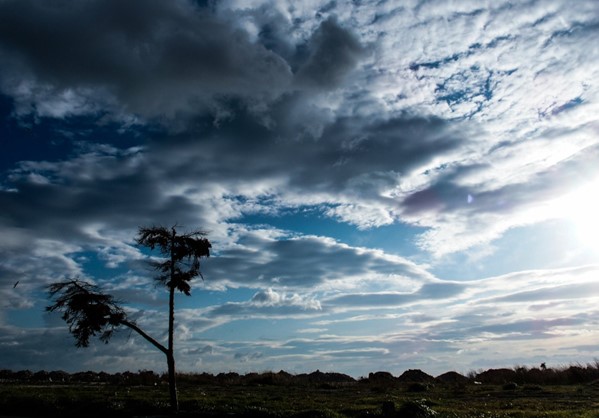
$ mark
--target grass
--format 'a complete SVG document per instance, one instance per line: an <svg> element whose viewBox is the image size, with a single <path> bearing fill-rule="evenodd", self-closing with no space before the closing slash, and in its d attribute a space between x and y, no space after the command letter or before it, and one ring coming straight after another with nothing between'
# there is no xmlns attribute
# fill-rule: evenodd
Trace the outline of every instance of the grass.
<svg viewBox="0 0 599 418"><path fill-rule="evenodd" d="M239 416L246 417L379 417L384 416L474 418L559 418L564 417L599 418L599 387L591 384L573 385L513 386L482 384L447 385L438 384L423 391L411 391L408 384L373 384L357 382L353 383L314 385L252 385L180 384L179 391L182 416L203 417ZM166 385L136 386L92 383L82 384L28 384L4 382L0 384L0 409L2 415L23 416L153 416L168 415L168 391ZM435 415L418 415L418 411L435 411ZM401 414L402 406L406 412L411 406L414 411L411 415Z"/></svg>

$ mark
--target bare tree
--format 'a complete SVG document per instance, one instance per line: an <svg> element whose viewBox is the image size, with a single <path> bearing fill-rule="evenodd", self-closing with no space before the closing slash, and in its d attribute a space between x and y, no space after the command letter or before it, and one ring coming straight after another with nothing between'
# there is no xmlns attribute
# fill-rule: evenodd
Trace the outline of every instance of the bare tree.
<svg viewBox="0 0 599 418"><path fill-rule="evenodd" d="M167 228L160 226L140 227L136 240L139 245L158 250L164 258L150 263L158 273L155 280L166 287L169 292L169 308L168 341L166 347L141 329L134 321L128 319L126 313L121 307L122 302L115 300L113 296L102 292L96 285L80 280L72 280L51 284L48 289L50 298L55 302L45 309L50 312L57 311L62 312L62 318L69 326L69 330L76 340L76 347L88 347L90 337L100 334L100 339L107 344L117 327L124 326L136 332L166 355L168 370L170 401L172 410L178 411L178 404L175 371L174 346L174 298L176 290L190 296L191 287L190 281L196 277L202 277L200 270L200 258L209 256L211 244L205 237L205 233L200 231L178 234L175 227Z"/></svg>

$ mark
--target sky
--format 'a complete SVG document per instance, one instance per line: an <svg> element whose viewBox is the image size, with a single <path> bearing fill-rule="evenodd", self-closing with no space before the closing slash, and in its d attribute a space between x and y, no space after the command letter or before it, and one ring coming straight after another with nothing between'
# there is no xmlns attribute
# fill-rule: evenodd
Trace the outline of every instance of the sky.
<svg viewBox="0 0 599 418"><path fill-rule="evenodd" d="M397 375L411 368L433 374L520 365L552 367L593 361L599 354L599 7L597 0L460 1L422 0L333 1L233 0L211 1L109 0L0 0L0 368L78 371L166 370L165 356L140 337L124 329L106 345L98 340L79 350L59 314L46 314L48 284L76 278L91 281L122 301L137 324L160 341L166 340L168 292L154 284L148 258L159 256L134 244L138 227L156 225L206 231L213 248L189 296L176 297L176 356L180 372L336 371L359 377L381 369Z"/></svg>

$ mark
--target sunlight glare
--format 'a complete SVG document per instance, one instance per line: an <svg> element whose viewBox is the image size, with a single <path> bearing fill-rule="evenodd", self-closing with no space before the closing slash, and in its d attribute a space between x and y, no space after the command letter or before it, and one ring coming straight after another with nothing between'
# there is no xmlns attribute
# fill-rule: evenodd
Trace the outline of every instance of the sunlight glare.
<svg viewBox="0 0 599 418"><path fill-rule="evenodd" d="M557 212L557 216L568 220L573 223L575 229L575 233L580 244L587 246L599 252L599 177L593 181L585 184L574 191L558 199L554 203L554 208Z"/></svg>

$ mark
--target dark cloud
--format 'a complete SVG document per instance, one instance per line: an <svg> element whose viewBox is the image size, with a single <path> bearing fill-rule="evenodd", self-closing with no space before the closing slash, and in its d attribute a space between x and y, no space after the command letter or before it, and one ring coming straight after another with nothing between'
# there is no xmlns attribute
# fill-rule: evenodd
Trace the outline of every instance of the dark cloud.
<svg viewBox="0 0 599 418"><path fill-rule="evenodd" d="M110 107L116 98L116 111L132 112L148 117L174 117L179 114L194 114L201 110L217 111L220 98L231 95L245 98L249 102L253 100L269 101L288 89L292 76L289 66L281 57L256 43L252 43L244 32L235 29L187 1L181 0L166 3L158 1L89 1L71 5L59 0L42 3L27 1L5 1L0 4L0 51L7 65L1 73L4 91L13 95L18 90L30 90L30 97L18 97L17 100L30 101L34 106L44 99L40 90L52 95L70 94L84 101Z"/></svg>
<svg viewBox="0 0 599 418"><path fill-rule="evenodd" d="M12 214L11 224L36 223L32 207L45 212L43 228L55 226L65 231L73 218L90 223L109 211L113 221L123 225L133 220L128 214L135 213L136 223L167 218L188 219L187 213L198 212L198 204L181 195L164 197L164 190L181 180L200 191L206 182L219 183L233 194L242 195L249 182L280 182L271 193L295 196L310 191L324 194L314 203L348 201L380 205L392 220L398 204L384 195L397 186L400 177L463 145L466 139L441 118L406 116L376 119L361 117L339 118L322 111L322 106L311 103L311 97L319 92L299 93L289 86L293 72L281 56L260 44L230 22L186 1L130 3L89 1L67 9L58 1L40 4L26 0L14 6L12 1L3 2L5 25L0 33L0 47L9 57L10 67L22 65L19 82L43 87L17 89L34 102L37 89L51 89L53 98L65 93L86 97L85 104L100 101L98 94L113 97L103 104L154 117L174 117L180 113L213 116L192 118L194 129L202 131L200 140L195 136L167 138L153 143L139 165L134 163L135 157L90 155L64 164L54 174L61 182L43 181L43 168L23 165L20 178L13 176L18 195L3 195L0 199ZM305 44L305 57L287 47L290 61L297 61L299 83L317 86L319 90L338 87L345 75L355 67L366 52L355 35L341 26L335 18L324 20ZM262 25L275 24L273 35L278 40L287 29L279 14L262 12ZM218 129L211 124L215 117L220 120ZM359 214L352 222L360 224Z"/></svg>
<svg viewBox="0 0 599 418"><path fill-rule="evenodd" d="M284 95L305 87L331 89L339 87L345 76L356 66L364 51L357 37L332 19L323 22L303 49L305 57L297 53L295 44L283 43L277 19L265 19L258 39L252 41L248 32L231 22L212 13L210 8L201 8L186 0L178 0L166 3L154 0L124 2L114 1L87 1L71 7L61 0L43 2L26 1L5 1L0 4L0 55L6 64L0 74L0 88L16 100L19 114L37 113L43 116L62 116L110 111L117 119L132 114L165 122L169 128L180 127L173 121L207 113L217 120L229 117L232 110L228 105L229 98L236 98L249 110L259 115ZM296 78L292 64L299 67Z"/></svg>
<svg viewBox="0 0 599 418"><path fill-rule="evenodd" d="M305 63L298 69L298 82L316 88L323 88L328 89L339 86L349 71L353 70L359 61L365 54L365 50L355 36L340 26L335 18L330 18L322 23L309 42L310 55Z"/></svg>
<svg viewBox="0 0 599 418"><path fill-rule="evenodd" d="M56 238L67 237L79 239L91 239L83 230L89 224L109 224L110 228L132 231L136 229L136 224L151 224L176 220L186 224L196 206L184 196L169 196L164 194L161 188L168 179L160 178L157 171L146 163L142 153L110 149L106 152L100 150L84 154L70 160L56 162L24 163L9 178L14 191L0 190L0 202L6 210L3 223L22 230L35 229L38 237Z"/></svg>
<svg viewBox="0 0 599 418"><path fill-rule="evenodd" d="M425 165L434 159L465 145L469 139L456 131L447 122L437 118L413 117L405 115L383 120L362 119L357 117L340 119L327 127L320 142L314 150L318 155L308 156L307 160L315 161L315 157L320 159L317 166L326 169L326 173L320 173L316 170L310 170L297 176L296 182L312 183L329 182L332 190L355 187L358 195L368 190L376 192L394 187L399 180L395 175L407 175L414 169Z"/></svg>
<svg viewBox="0 0 599 418"><path fill-rule="evenodd" d="M427 278L428 274L413 264L399 258L386 258L376 252L353 248L322 237L308 236L294 238L278 239L254 237L251 242L239 241L245 248L221 251L218 257L210 260L205 269L206 275L216 280L224 280L250 287L257 286L271 286L310 289L322 284L329 280L340 280L351 277L365 279L373 275L392 275L403 276L417 280Z"/></svg>
<svg viewBox="0 0 599 418"><path fill-rule="evenodd" d="M403 179L434 160L454 152L469 142L470 138L445 121L435 118L400 116L385 120L356 117L325 122L323 131L318 138L301 137L294 140L280 134L288 131L288 121L275 119L275 129L269 130L240 115L218 130L207 134L199 141L192 138L181 140L179 148L170 143L160 143L150 155L152 165L160 166L165 172L166 177L175 181L179 178L193 178L226 183L232 194L245 195L246 183L260 183L273 184L269 189L273 195L279 195L282 204L298 195L311 194L315 204L352 202L377 205L384 211L392 212L399 210L401 199L388 198L388 192L394 190ZM301 120L301 125L308 126L313 119Z"/></svg>
<svg viewBox="0 0 599 418"><path fill-rule="evenodd" d="M340 120L330 127L318 141L287 141L278 139L275 133L258 124L237 118L200 140L191 137L175 138L153 141L143 150L133 148L122 150L108 147L92 149L71 159L55 162L23 162L10 174L5 191L0 189L0 201L5 209L4 223L17 228L34 228L42 237L82 236L81 227L94 223L108 224L114 229L134 231L137 225L177 221L182 224L212 227L215 218L221 221L240 215L239 209L232 211L227 206L240 206L232 198L254 198L255 190L263 187L264 193L281 196L274 202L265 201L263 209L276 210L278 204L284 207L288 198L292 201L309 190L315 197L306 204L326 204L347 201L381 205L383 210L392 211L398 207L398 201L383 195L396 187L402 175L463 144L464 140L441 120L418 118L398 118L390 121ZM261 210L257 200L254 208ZM223 192L214 194L215 187Z"/></svg>
<svg viewBox="0 0 599 418"><path fill-rule="evenodd" d="M467 198L469 190L466 188L460 188L446 181L441 180L436 183L426 188L416 191L405 198L402 203L405 216L417 216L423 213L440 213L446 210L451 209L455 210L456 203L461 208L467 208Z"/></svg>

